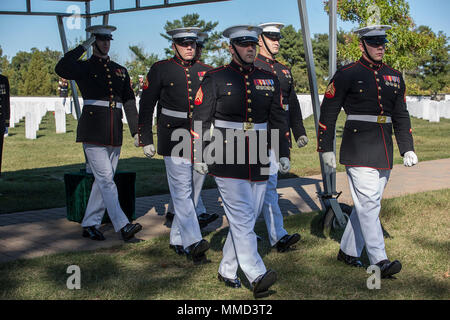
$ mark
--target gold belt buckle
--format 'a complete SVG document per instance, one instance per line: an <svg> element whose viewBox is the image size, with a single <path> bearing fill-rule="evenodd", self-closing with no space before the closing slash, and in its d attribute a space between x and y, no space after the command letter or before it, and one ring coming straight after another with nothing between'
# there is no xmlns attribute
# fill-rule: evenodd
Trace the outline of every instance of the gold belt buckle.
<svg viewBox="0 0 450 320"><path fill-rule="evenodd" d="M110 104L112 108L115 108L116 106L116 102L114 101L113 100Z"/></svg>
<svg viewBox="0 0 450 320"><path fill-rule="evenodd" d="M254 123L248 122L244 122L244 130L253 130L254 128Z"/></svg>
<svg viewBox="0 0 450 320"><path fill-rule="evenodd" d="M386 123L386 116L381 116L380 114L377 118L377 123Z"/></svg>

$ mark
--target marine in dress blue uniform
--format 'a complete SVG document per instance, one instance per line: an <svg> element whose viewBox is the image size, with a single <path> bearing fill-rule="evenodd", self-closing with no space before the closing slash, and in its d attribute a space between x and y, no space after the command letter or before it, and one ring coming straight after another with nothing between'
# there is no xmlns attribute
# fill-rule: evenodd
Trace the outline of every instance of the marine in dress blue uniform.
<svg viewBox="0 0 450 320"><path fill-rule="evenodd" d="M203 186L204 180L204 175L200 175L199 173L194 170L193 173L193 187L194 201L197 217L199 221L200 229L206 226L219 218L219 215L215 213L207 213L201 197L201 191ZM195 60L198 61L195 63L202 63L200 60L205 43L208 37L208 33L204 32L200 32L196 35L198 37L196 41L197 44ZM173 203L172 199L170 199L166 215L167 220L173 221L174 213ZM201 72L198 79L203 80L203 74Z"/></svg>
<svg viewBox="0 0 450 320"><path fill-rule="evenodd" d="M124 240L128 240L143 228L139 223L131 224L119 204L117 188L113 180L119 159L123 136L123 125L122 120L124 108L131 134L137 141L137 112L134 94L130 85L130 79L126 68L110 60L108 53L113 32L116 28L112 26L99 25L89 27L85 30L92 33L92 37L74 49L67 52L54 69L60 77L76 81L85 103L78 123L76 141L82 143L89 167L95 178L82 224L83 228L83 236L96 240L104 240L104 236L97 228L101 223L106 208L116 232L120 231ZM82 55L92 44L94 53L91 58L85 61L79 60Z"/></svg>
<svg viewBox="0 0 450 320"><path fill-rule="evenodd" d="M401 72L391 68L382 62L385 50L386 32L391 26L371 26L355 30L360 38L360 48L363 56L357 61L339 69L329 83L321 108L318 137L318 150L322 155L326 167L335 168L336 164L333 146L336 119L342 107L347 115L340 152L340 164L345 164L354 205L353 211L342 238L338 259L354 266L363 266L359 258L365 245L371 265L380 266L382 277L388 277L400 271L402 266L398 260L391 262L387 257L379 215L383 191L388 181L393 164L393 146L392 133L394 132L400 153L404 158L404 166L411 166L417 163L417 157L414 152L411 124L405 97L406 88Z"/></svg>
<svg viewBox="0 0 450 320"><path fill-rule="evenodd" d="M205 253L209 248L209 243L202 238L195 208L199 195L193 193L193 174L191 158L191 146L190 131L194 101L194 96L206 71L212 68L195 60L197 34L200 29L195 27L188 28L178 28L167 32L174 39L172 47L176 55L170 59L157 62L152 66L148 74L140 102L139 123L139 133L140 145L144 147L144 154L150 158L154 156L155 150L153 143L152 121L155 105L158 104L157 134L158 138L158 153L164 157L169 187L175 213L170 232L170 246L179 254L187 253L193 259L194 263L207 261ZM184 140L175 136L177 132L186 133L189 146L188 150L183 149L178 152L177 146ZM204 177L196 182L203 184Z"/></svg>
<svg viewBox="0 0 450 320"><path fill-rule="evenodd" d="M290 128L289 133L289 139L291 138L291 129L298 147L304 147L308 142L308 140L304 126L300 107L294 86L294 80L290 69L274 59L280 48L281 30L285 25L277 22L270 22L258 25L264 30L259 37L259 42L260 50L258 55L255 60L255 66L274 73L278 78L280 82L282 93L282 105ZM278 202L277 183L278 173L278 165L273 157L273 153L271 153L272 157L271 167L272 166L271 174L268 180L262 213L265 220L271 245L276 248L280 252L284 252L300 240L300 235L296 233L289 235L283 226L283 217Z"/></svg>
<svg viewBox="0 0 450 320"><path fill-rule="evenodd" d="M256 219L263 204L269 169L269 148L272 146L280 156L280 170L289 171L289 143L286 136L288 128L284 111L281 106L281 92L279 80L273 73L265 71L254 66L258 36L263 31L259 27L243 25L227 28L222 34L230 40L230 51L234 59L230 64L207 72L195 98L193 135L194 139L194 169L201 173L214 176L221 196L230 228L223 249L223 257L219 267L218 278L228 286L236 288L241 286L237 273L239 265L251 284L255 296L266 295L269 287L275 283L277 277L275 271L266 269L263 261L258 253L256 235L253 231ZM268 128L278 132L278 140L267 140ZM216 151L210 154L207 150L212 148ZM278 141L279 148L274 148ZM210 131L211 125L215 127Z"/></svg>

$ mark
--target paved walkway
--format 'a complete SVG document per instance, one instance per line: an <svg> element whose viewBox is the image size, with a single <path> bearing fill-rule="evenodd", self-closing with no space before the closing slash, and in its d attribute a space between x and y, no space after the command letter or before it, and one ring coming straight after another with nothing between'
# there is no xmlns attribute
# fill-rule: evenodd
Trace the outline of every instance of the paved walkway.
<svg viewBox="0 0 450 320"><path fill-rule="evenodd" d="M62 208L48 209L0 215L0 262L9 261L22 258L31 258L60 252L92 250L122 244L119 234L116 234L110 223L101 227L107 240L103 241L93 241L81 237L81 229L80 224L66 220L66 207ZM422 162L411 168L407 168L401 165L396 165L392 171L390 180L384 194L384 198L398 197L402 195L426 191L450 188L450 159ZM283 214L295 214L314 211L322 209L322 205L316 194L322 188L321 175L311 177L287 179L280 180L278 185L279 201ZM169 199L169 194L136 198L136 212L137 222L143 225L143 229L136 237L141 240L147 240L164 234L168 234L170 230L165 224L165 208ZM209 231L221 228L227 225L218 191L214 188L202 191L202 197L208 212L216 212L222 214L222 218L203 229ZM343 191L338 201L352 205L352 201L345 172L337 173L337 191Z"/></svg>

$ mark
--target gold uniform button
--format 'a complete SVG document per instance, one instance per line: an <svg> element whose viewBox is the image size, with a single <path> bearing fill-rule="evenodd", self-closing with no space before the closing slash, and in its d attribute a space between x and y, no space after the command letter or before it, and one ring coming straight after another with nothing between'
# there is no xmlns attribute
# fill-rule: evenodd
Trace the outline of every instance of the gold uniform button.
<svg viewBox="0 0 450 320"><path fill-rule="evenodd" d="M107 77L110 78L111 78L111 75L108 74Z"/></svg>
<svg viewBox="0 0 450 320"><path fill-rule="evenodd" d="M190 95L189 98L189 100L192 100L193 99Z"/></svg>
<svg viewBox="0 0 450 320"><path fill-rule="evenodd" d="M250 84L250 82L246 82L246 85L249 86Z"/></svg>
<svg viewBox="0 0 450 320"><path fill-rule="evenodd" d="M269 96L269 94L267 93L264 94L267 96Z"/></svg>
<svg viewBox="0 0 450 320"><path fill-rule="evenodd" d="M104 64L104 67L107 67L107 64Z"/></svg>
<svg viewBox="0 0 450 320"><path fill-rule="evenodd" d="M253 110L250 108L248 108L247 111L250 112Z"/></svg>
<svg viewBox="0 0 450 320"><path fill-rule="evenodd" d="M111 91L113 91L113 89L111 88L108 89Z"/></svg>
<svg viewBox="0 0 450 320"><path fill-rule="evenodd" d="M168 129L170 126L170 124L167 124Z"/></svg>
<svg viewBox="0 0 450 320"><path fill-rule="evenodd" d="M93 115L93 112L90 112L90 115Z"/></svg>
<svg viewBox="0 0 450 320"><path fill-rule="evenodd" d="M185 75L189 78L190 76L190 74Z"/></svg>
<svg viewBox="0 0 450 320"><path fill-rule="evenodd" d="M192 92L192 89L190 88L187 90L190 92Z"/></svg>
<svg viewBox="0 0 450 320"><path fill-rule="evenodd" d="M274 74L277 74L276 70L275 72L274 70Z"/></svg>
<svg viewBox="0 0 450 320"><path fill-rule="evenodd" d="M381 105L380 103L380 107L383 107L382 103Z"/></svg>
<svg viewBox="0 0 450 320"><path fill-rule="evenodd" d="M361 88L360 90L361 94L363 91Z"/></svg>
<svg viewBox="0 0 450 320"><path fill-rule="evenodd" d="M384 114L384 112L385 111L381 110L380 114Z"/></svg>
<svg viewBox="0 0 450 320"><path fill-rule="evenodd" d="M245 79L248 79L248 75L245 75Z"/></svg>
<svg viewBox="0 0 450 320"><path fill-rule="evenodd" d="M382 88L380 87L378 87L378 90L382 90Z"/></svg>
<svg viewBox="0 0 450 320"><path fill-rule="evenodd" d="M377 80L375 81L380 82L380 79L378 78L375 79Z"/></svg>
<svg viewBox="0 0 450 320"><path fill-rule="evenodd" d="M322 139L319 139L320 142L322 142Z"/></svg>
<svg viewBox="0 0 450 320"><path fill-rule="evenodd" d="M226 93L229 95L231 95L231 92Z"/></svg>
<svg viewBox="0 0 450 320"><path fill-rule="evenodd" d="M247 90L247 93L250 94L252 92L249 90Z"/></svg>
<svg viewBox="0 0 450 320"><path fill-rule="evenodd" d="M112 84L111 80L110 82L109 80L109 84Z"/></svg>
<svg viewBox="0 0 450 320"><path fill-rule="evenodd" d="M376 75L378 75L378 72L376 71L373 73Z"/></svg>
<svg viewBox="0 0 450 320"><path fill-rule="evenodd" d="M193 82L189 80L188 83L189 84L191 84Z"/></svg>
<svg viewBox="0 0 450 320"><path fill-rule="evenodd" d="M250 103L253 101L250 99L248 99L247 102Z"/></svg>
<svg viewBox="0 0 450 320"><path fill-rule="evenodd" d="M254 120L252 118L248 118L248 121L251 122Z"/></svg>
<svg viewBox="0 0 450 320"><path fill-rule="evenodd" d="M352 130L356 133L357 131L357 129Z"/></svg>
<svg viewBox="0 0 450 320"><path fill-rule="evenodd" d="M189 69L187 68L184 70L189 71Z"/></svg>
<svg viewBox="0 0 450 320"><path fill-rule="evenodd" d="M171 86L175 85L173 84L175 83L170 83Z"/></svg>
<svg viewBox="0 0 450 320"><path fill-rule="evenodd" d="M109 72L111 70L108 68L106 68L106 71Z"/></svg>
<svg viewBox="0 0 450 320"><path fill-rule="evenodd" d="M322 149L319 145L318 149Z"/></svg>

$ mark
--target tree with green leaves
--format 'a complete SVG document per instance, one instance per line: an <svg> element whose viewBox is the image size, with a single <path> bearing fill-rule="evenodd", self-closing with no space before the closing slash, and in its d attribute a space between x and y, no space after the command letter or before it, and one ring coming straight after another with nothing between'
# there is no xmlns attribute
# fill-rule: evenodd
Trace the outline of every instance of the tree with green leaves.
<svg viewBox="0 0 450 320"><path fill-rule="evenodd" d="M154 54L149 54L145 53L143 48L141 46L133 45L128 47L132 52L134 56L134 59L125 63L125 65L131 78L132 78L133 87L137 88L139 81L139 75L143 75L145 77L153 64L159 60L158 55Z"/></svg>
<svg viewBox="0 0 450 320"><path fill-rule="evenodd" d="M182 17L181 20L177 19L173 21L166 21L164 28L166 32L173 29L184 27L199 27L202 32L208 32L208 38L205 42L205 46L202 52L201 60L213 66L219 66L224 64L226 60L229 60L229 56L224 54L224 50L227 50L227 46L222 37L221 33L214 30L218 24L217 20L216 22L201 20L199 14L195 13L191 14L188 14ZM165 48L165 51L167 58L174 56L174 53L171 47ZM161 36L169 41L170 45L172 44L172 38L166 33L160 33Z"/></svg>
<svg viewBox="0 0 450 320"><path fill-rule="evenodd" d="M418 68L422 57L427 54L428 49L436 45L430 38L415 31L414 27L414 23L410 15L409 3L405 0L348 0L338 2L338 14L343 21L350 21L359 24L360 27L379 24L392 26L392 29L387 31L389 41L384 59L387 64L403 72ZM346 35L344 44L338 44L338 55L343 61L350 62L358 59L361 55L358 44L359 42L357 35L350 33ZM325 1L325 9L328 10L328 3Z"/></svg>

